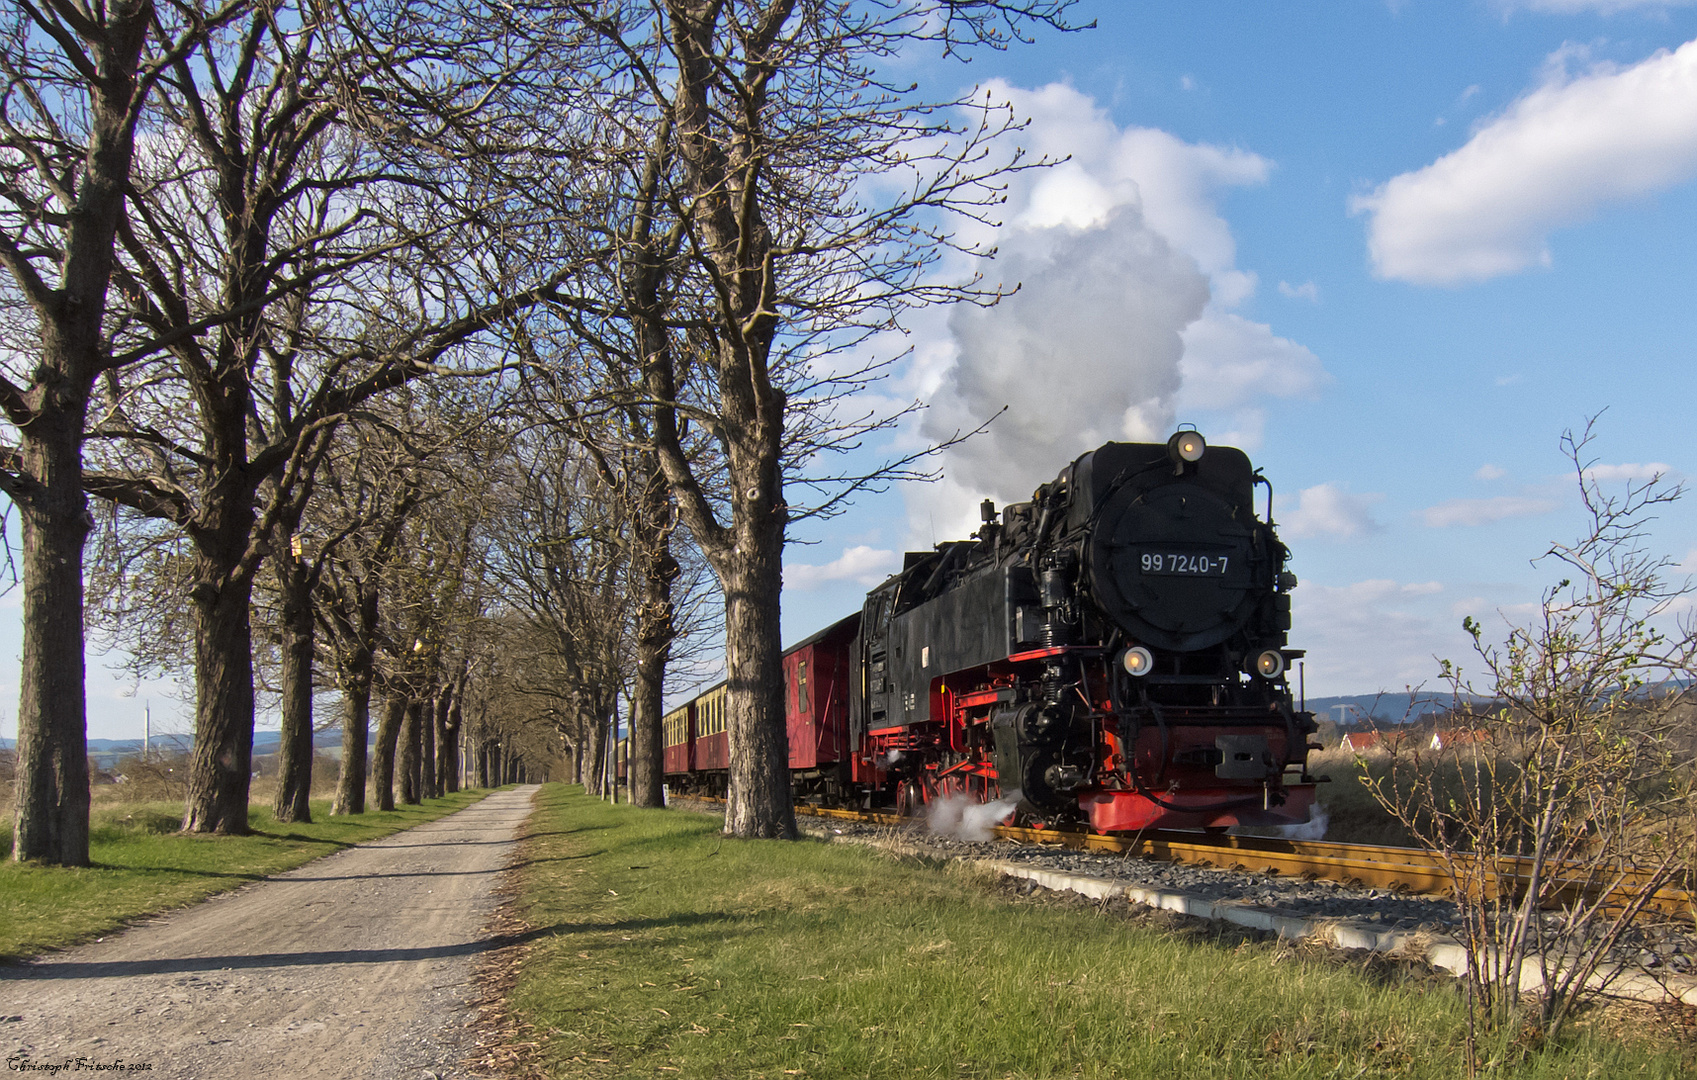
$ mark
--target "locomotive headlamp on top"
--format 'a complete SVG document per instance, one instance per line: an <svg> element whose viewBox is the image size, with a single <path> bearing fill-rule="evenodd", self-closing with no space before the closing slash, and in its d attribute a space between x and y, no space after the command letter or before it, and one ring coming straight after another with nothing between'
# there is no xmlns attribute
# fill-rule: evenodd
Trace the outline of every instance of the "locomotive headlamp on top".
<svg viewBox="0 0 1697 1080"><path fill-rule="evenodd" d="M1200 460L1206 450L1206 441L1200 433L1194 430L1182 430L1175 433L1167 442L1169 455L1178 465L1193 464Z"/></svg>
<svg viewBox="0 0 1697 1080"><path fill-rule="evenodd" d="M1254 662L1254 673L1263 678L1271 680L1276 678L1285 671L1285 660L1281 651L1277 649L1267 649L1258 654Z"/></svg>

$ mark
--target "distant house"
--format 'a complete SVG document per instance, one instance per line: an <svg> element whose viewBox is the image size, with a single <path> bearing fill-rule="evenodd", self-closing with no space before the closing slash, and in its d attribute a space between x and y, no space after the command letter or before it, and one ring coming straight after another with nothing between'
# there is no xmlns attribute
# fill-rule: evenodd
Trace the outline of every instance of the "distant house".
<svg viewBox="0 0 1697 1080"><path fill-rule="evenodd" d="M1340 743L1341 748L1352 753L1361 753L1371 749L1394 753L1414 744L1414 733L1398 730L1391 731L1374 730L1361 732L1353 732L1344 736Z"/></svg>
<svg viewBox="0 0 1697 1080"><path fill-rule="evenodd" d="M1487 732L1479 729L1456 729L1434 732L1430 742L1430 750L1439 751L1485 742L1489 737Z"/></svg>

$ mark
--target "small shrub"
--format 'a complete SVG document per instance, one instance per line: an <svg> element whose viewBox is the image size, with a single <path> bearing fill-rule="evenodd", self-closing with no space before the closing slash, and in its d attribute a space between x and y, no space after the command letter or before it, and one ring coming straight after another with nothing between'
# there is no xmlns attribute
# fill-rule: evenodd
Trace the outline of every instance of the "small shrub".
<svg viewBox="0 0 1697 1080"><path fill-rule="evenodd" d="M1457 704L1485 699L1493 705L1468 719L1479 739L1463 753L1437 751L1410 739L1378 774L1370 764L1365 786L1445 867L1460 910L1470 1017L1492 1032L1532 1030L1552 1039L1580 1004L1606 990L1623 971L1624 947L1659 887L1678 883L1697 860L1697 791L1689 721L1697 675L1697 628L1685 624L1669 631L1667 613L1690 589L1665 583L1675 564L1643 550L1649 521L1682 493L1654 478L1613 496L1600 490L1585 454L1591 429L1564 436L1590 526L1577 543L1553 545L1545 556L1566 576L1545 590L1538 610L1499 645L1487 640L1479 623L1466 619L1482 678L1477 685L1445 661ZM1471 1022L1468 1042L1470 1072L1477 1059Z"/></svg>

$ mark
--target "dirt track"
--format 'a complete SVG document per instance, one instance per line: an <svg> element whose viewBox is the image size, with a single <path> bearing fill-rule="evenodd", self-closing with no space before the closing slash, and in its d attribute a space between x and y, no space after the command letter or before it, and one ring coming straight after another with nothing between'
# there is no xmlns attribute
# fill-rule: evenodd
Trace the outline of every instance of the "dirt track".
<svg viewBox="0 0 1697 1080"><path fill-rule="evenodd" d="M495 794L449 817L333 855L255 885L161 917L95 944L43 957L19 967L0 966L0 1039L9 1072L70 1062L63 1075L89 1074L76 1060L174 1078L285 1077L415 1080L466 1076L457 1063L471 1051L467 1037L475 960L494 945L483 929L497 902L492 887L515 848L535 787Z"/></svg>

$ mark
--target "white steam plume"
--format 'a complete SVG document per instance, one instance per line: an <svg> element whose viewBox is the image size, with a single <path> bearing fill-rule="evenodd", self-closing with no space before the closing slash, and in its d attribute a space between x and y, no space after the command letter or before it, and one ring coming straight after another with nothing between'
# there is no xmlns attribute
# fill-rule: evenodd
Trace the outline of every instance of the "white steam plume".
<svg viewBox="0 0 1697 1080"><path fill-rule="evenodd" d="M1330 378L1311 350L1234 311L1257 291L1257 274L1238 267L1232 229L1217 207L1220 192L1265 183L1274 164L1242 148L1190 143L1158 129L1119 126L1091 97L1061 83L1028 89L993 80L987 89L1031 121L1020 142L1026 151L1061 163L1009 177L1004 224L963 225L962 239L1000 250L987 277L1020 291L990 309L956 306L946 322L919 327L914 345L916 390L930 405L922 430L929 441L972 430L1007 407L986 433L944 453L944 483L908 491L911 544L924 545L976 529L978 500L1022 501L1076 457L1110 440L1165 440L1178 420L1201 424L1213 440L1253 449L1260 441L1269 399L1313 396Z"/></svg>
<svg viewBox="0 0 1697 1080"><path fill-rule="evenodd" d="M951 480L1009 502L1024 499L1074 457L1107 441L1163 439L1173 421L1172 399L1181 387L1182 330L1200 316L1209 298L1209 283L1194 261L1147 227L1137 206L1121 206L1096 228L1080 229L1065 224L1009 236L997 268L1007 281L1022 283L1019 291L992 308L958 307L948 322L959 347L958 360L945 376L925 421L925 434L937 439L970 427L1009 406L989 431L948 452Z"/></svg>
<svg viewBox="0 0 1697 1080"><path fill-rule="evenodd" d="M1022 795L1017 791L1005 797L989 803L979 803L965 795L948 795L930 804L927 815L927 823L930 830L937 835L949 836L967 842L986 842L993 838L992 829L1012 816Z"/></svg>
<svg viewBox="0 0 1697 1080"><path fill-rule="evenodd" d="M1309 822L1275 827L1275 835L1281 838L1296 840L1323 840L1329 825L1329 815L1323 804L1316 803L1312 806ZM1241 834L1241 830L1235 826L1230 832L1234 834Z"/></svg>

